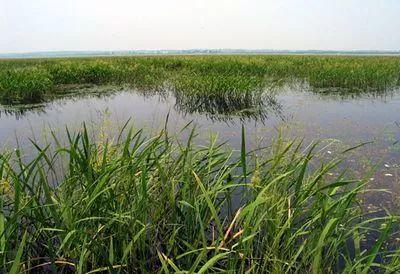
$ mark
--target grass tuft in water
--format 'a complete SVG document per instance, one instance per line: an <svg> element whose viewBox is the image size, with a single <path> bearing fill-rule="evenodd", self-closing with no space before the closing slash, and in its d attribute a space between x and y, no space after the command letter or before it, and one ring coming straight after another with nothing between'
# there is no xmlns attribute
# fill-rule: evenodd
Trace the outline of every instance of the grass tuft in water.
<svg viewBox="0 0 400 274"><path fill-rule="evenodd" d="M35 67L31 68L21 68L4 71L0 71L0 100L7 103L32 102L37 102L42 100L46 91L50 90L54 87L53 78L51 74L47 70Z"/></svg>
<svg viewBox="0 0 400 274"><path fill-rule="evenodd" d="M0 156L1 201L0 222L1 271L45 271L91 273L101 271L128 273L139 272L218 272L225 271L253 273L332 273L341 271L345 273L367 273L375 271L394 273L400 270L399 252L390 251L385 245L396 231L397 216L378 217L363 215L357 197L366 183L361 180L347 180L343 173L334 178L326 176L342 162L339 158L311 168L311 162L315 158L317 143L307 147L298 142L288 142L278 139L271 146L255 153L245 151L245 138L241 152L230 150L214 138L205 146L195 145L196 133L193 129L185 142L176 140L163 131L154 136L145 136L142 131L126 130L117 138L96 140L85 128L75 135L67 131L68 141L65 146L56 140L57 148L36 146L38 155L27 163L19 150ZM373 231L377 241L367 245L365 241Z"/></svg>

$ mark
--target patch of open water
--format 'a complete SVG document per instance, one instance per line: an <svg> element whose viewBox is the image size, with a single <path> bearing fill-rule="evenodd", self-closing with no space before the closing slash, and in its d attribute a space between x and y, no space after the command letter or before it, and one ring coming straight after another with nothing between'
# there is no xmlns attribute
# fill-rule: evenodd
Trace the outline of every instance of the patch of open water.
<svg viewBox="0 0 400 274"><path fill-rule="evenodd" d="M197 126L200 138L206 138L211 134L218 134L220 140L226 141L233 148L239 149L241 144L241 126L245 125L249 149L267 144L280 133L287 137L304 139L305 143L318 139L328 139L330 144L323 152L326 158L334 157L337 147L345 148L365 142L373 142L361 147L347 160L346 167L357 175L362 176L373 166L377 168L370 176L371 184L376 187L390 189L394 194L376 195L372 200L373 206L386 206L397 202L399 190L400 152L400 126L400 90L378 95L367 93L350 96L341 96L336 93L316 93L286 88L272 95L264 95L257 99L240 99L227 102L217 98L186 97L175 94L153 94L126 89L112 93L88 94L83 96L62 98L37 106L25 106L21 108L0 106L0 142L2 149L13 149L18 145L23 148L30 146L29 138L44 140L49 137L48 131L63 132L66 126L70 129L80 128L83 122L101 125L106 119L111 127L124 124L130 118L135 127L154 132L164 127L166 117L169 113L168 128L171 133L178 132L190 122Z"/></svg>

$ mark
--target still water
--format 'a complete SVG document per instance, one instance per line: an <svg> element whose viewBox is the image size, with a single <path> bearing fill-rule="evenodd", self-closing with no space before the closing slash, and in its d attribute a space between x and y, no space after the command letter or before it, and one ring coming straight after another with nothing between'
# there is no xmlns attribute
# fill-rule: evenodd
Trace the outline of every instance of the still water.
<svg viewBox="0 0 400 274"><path fill-rule="evenodd" d="M342 96L335 92L319 92L303 91L290 88L284 88L272 95L267 93L257 97L246 97L233 100L229 98L184 96L171 92L161 93L141 92L129 89L110 92L92 93L84 95L64 97L44 104L34 106L14 107L0 106L0 142L2 150L9 150L19 146L28 150L31 138L45 143L51 131L62 133L66 127L72 130L82 127L83 121L101 127L106 123L108 128L116 129L130 119L135 128L144 128L152 134L164 127L167 115L169 117L167 125L170 133L178 133L189 121L196 125L200 140L205 140L212 134L218 134L219 141L227 141L229 146L235 149L240 148L241 140L241 126L245 126L249 148L254 148L268 144L280 134L287 138L303 139L305 143L318 139L323 139L326 146L322 153L328 160L341 150L362 143L368 143L353 152L346 162L346 167L357 176L368 176L372 187L389 189L392 193L375 195L371 203L375 206L391 206L397 202L399 192L400 150L400 108L400 90L382 94L364 93L351 96Z"/></svg>

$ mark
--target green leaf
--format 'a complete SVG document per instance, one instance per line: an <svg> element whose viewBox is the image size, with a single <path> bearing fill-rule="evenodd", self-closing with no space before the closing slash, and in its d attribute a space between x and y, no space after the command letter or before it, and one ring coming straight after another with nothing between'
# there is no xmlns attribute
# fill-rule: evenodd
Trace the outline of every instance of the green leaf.
<svg viewBox="0 0 400 274"><path fill-rule="evenodd" d="M24 248L26 243L27 235L27 231L25 231L23 235L22 240L18 248L17 253L14 260L11 268L9 273L11 274L15 274L19 273L20 268L20 264Z"/></svg>

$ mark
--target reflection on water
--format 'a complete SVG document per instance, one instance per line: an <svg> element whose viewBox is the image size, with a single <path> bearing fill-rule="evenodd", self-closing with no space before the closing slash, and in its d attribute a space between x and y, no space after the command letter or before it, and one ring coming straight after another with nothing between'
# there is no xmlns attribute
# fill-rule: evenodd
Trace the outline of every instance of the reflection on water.
<svg viewBox="0 0 400 274"><path fill-rule="evenodd" d="M152 99L157 98L157 104L168 104L173 100L173 107L176 112L182 115L190 115L201 114L213 121L228 121L237 118L241 120L266 121L270 112L284 120L284 116L282 112L282 107L272 94L257 92L253 93L249 92L226 96L226 94L220 95L214 94L206 95L192 94L188 95L184 92L167 90L159 91L143 91L135 90L133 94L140 95L140 100ZM76 94L46 103L26 105L8 106L0 107L0 117L14 116L17 120L21 119L25 116L31 116L33 113L45 115L49 109L53 109L56 105L61 106L73 102L77 103L81 100L89 100L94 101L98 99L107 101L117 96L115 91L109 92L96 92L92 91L87 94L83 93ZM133 91L120 91L124 93ZM137 99L135 103L140 104Z"/></svg>
<svg viewBox="0 0 400 274"><path fill-rule="evenodd" d="M212 95L205 96L193 95L188 96L175 91L160 91L156 92L124 90L107 93L103 91L62 98L41 105L17 107L0 107L0 143L3 148L12 148L16 146L16 135L21 146L29 146L29 138L33 136L37 139L42 139L50 129L62 133L67 125L70 129L81 126L82 122L101 123L105 117L115 125L122 124L131 119L136 127L150 130L158 130L164 126L165 118L169 113L169 122L168 127L171 132L178 132L183 126L192 121L198 127L200 136L206 138L211 133L216 133L233 148L239 148L241 141L240 133L242 123L246 128L248 146L253 148L267 144L280 132L284 132L285 136L303 139L305 143L322 138L341 148L369 141L374 142L361 148L345 163L351 172L362 177L371 167L371 163L377 167L370 177L371 183L382 188L388 188L396 193L400 193L399 185L400 147L400 128L395 124L400 121L400 91L392 91L384 93L359 93L343 94L337 91L315 90L311 92L301 88L287 87L278 92L254 93L246 93L228 97ZM331 145L323 155L328 158L335 155L335 147ZM391 197L377 199L380 205L397 198Z"/></svg>
<svg viewBox="0 0 400 274"><path fill-rule="evenodd" d="M199 95L199 94L188 96L183 92L174 92L175 102L175 110L183 115L192 114L201 114L206 115L211 121L220 120L231 120L235 118L242 120L249 120L265 122L268 117L268 113L272 113L283 118L281 106L274 96L260 93L244 93L239 95L231 96L224 95L220 96L215 94L209 95Z"/></svg>
<svg viewBox="0 0 400 274"><path fill-rule="evenodd" d="M40 105L33 106L31 105L14 107L10 107L0 108L0 118L10 116L14 116L17 120L25 118L23 117L30 114L31 113L40 113L45 114L46 112L46 108L47 107L42 104Z"/></svg>

